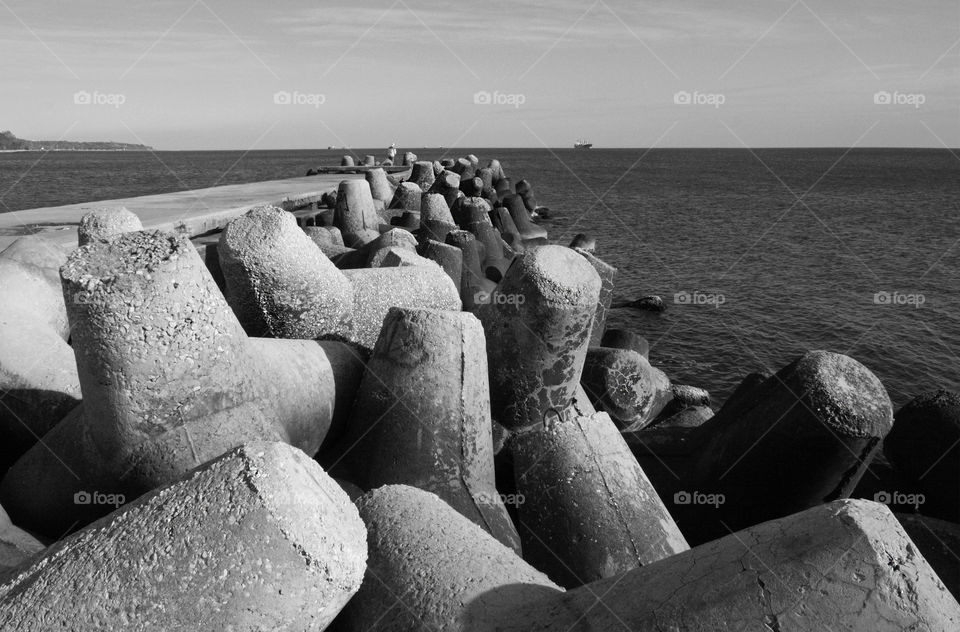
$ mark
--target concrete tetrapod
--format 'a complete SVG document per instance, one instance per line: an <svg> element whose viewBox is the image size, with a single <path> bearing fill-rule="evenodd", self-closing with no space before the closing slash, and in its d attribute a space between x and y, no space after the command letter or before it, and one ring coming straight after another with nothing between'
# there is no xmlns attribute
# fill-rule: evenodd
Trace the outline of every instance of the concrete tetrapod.
<svg viewBox="0 0 960 632"><path fill-rule="evenodd" d="M245 441L264 438L287 441L310 454L316 453L334 421L347 414L364 365L355 351L342 343L247 338L187 237L155 231L122 234L109 241L94 242L73 252L61 270L84 401L82 413L69 415L12 467L0 484L0 497L17 524L47 534L54 523L83 521L91 508L72 503L75 492L98 490L133 497L173 480L189 469Z"/></svg>
<svg viewBox="0 0 960 632"><path fill-rule="evenodd" d="M883 450L887 458L907 479L908 483L926 496L922 513L955 522L960 521L960 426L960 396L952 392L938 390L921 394L909 402L896 413L893 428L884 441Z"/></svg>
<svg viewBox="0 0 960 632"><path fill-rule="evenodd" d="M381 168L366 170L365 178L370 187L372 199L381 200L384 204L388 204L392 201L394 194L394 189L388 180L385 170Z"/></svg>
<svg viewBox="0 0 960 632"><path fill-rule="evenodd" d="M332 337L354 343L368 350L373 348L380 333L384 318L391 307L460 310L462 306L459 294L451 279L441 267L432 263L426 265L348 270L343 271L355 289L351 323Z"/></svg>
<svg viewBox="0 0 960 632"><path fill-rule="evenodd" d="M651 423L671 401L674 397L669 379L661 370L653 366L640 354L632 350L591 347L586 354L581 382L592 403L600 410L608 412L620 429L625 432L638 430Z"/></svg>
<svg viewBox="0 0 960 632"><path fill-rule="evenodd" d="M45 548L37 539L13 524L4 509L0 506L0 582L5 581L8 574L33 556Z"/></svg>
<svg viewBox="0 0 960 632"><path fill-rule="evenodd" d="M611 305L615 280L618 271L616 267L610 265L594 255L591 251L579 248L573 249L586 258L597 271L602 281L601 289L591 330L590 347L601 346L601 341L605 331L606 321Z"/></svg>
<svg viewBox="0 0 960 632"><path fill-rule="evenodd" d="M842 630L880 632L943 632L960 629L960 606L946 589L886 506L867 501L841 500L743 530L656 563L514 609L486 627L476 626L470 630L508 632L562 632L628 629L635 632L742 630L790 630L799 631ZM479 598L461 615L466 619L477 616L487 605Z"/></svg>
<svg viewBox="0 0 960 632"><path fill-rule="evenodd" d="M0 254L0 430L4 439L0 444L0 471L4 470L29 448L80 402L81 391L73 349L67 344L70 330L59 280L59 268L67 258L57 245L35 236L19 238Z"/></svg>
<svg viewBox="0 0 960 632"><path fill-rule="evenodd" d="M377 212L369 185L366 180L351 179L341 181L338 188L333 224L341 230L345 245L354 248L374 239L380 234L378 228L382 220Z"/></svg>
<svg viewBox="0 0 960 632"><path fill-rule="evenodd" d="M143 230L142 223L138 216L122 206L116 207L100 207L86 213L82 216L78 227L78 245L82 246L94 240L105 239L121 233Z"/></svg>
<svg viewBox="0 0 960 632"><path fill-rule="evenodd" d="M504 545L431 493L408 486L390 485L368 492L356 504L368 531L368 569L360 589L338 619L336 629L344 631L442 630L450 632L467 632L493 630L492 624L528 603L542 597L562 594L562 590Z"/></svg>
<svg viewBox="0 0 960 632"><path fill-rule="evenodd" d="M392 308L386 317L357 396L351 423L342 442L345 448L343 460L353 473L352 480L367 490L387 484L406 484L430 491L506 545L520 552L519 538L495 486L494 463L485 344L482 326L473 314L457 311Z"/></svg>
<svg viewBox="0 0 960 632"><path fill-rule="evenodd" d="M437 193L424 193L421 199L420 227L425 237L444 243L448 233L458 228L454 220L449 207L443 196Z"/></svg>
<svg viewBox="0 0 960 632"><path fill-rule="evenodd" d="M519 526L525 559L560 585L571 588L655 562L688 549L686 541L617 429L605 412L586 417L570 414L568 419L550 419L540 426L525 429L510 438L507 445L513 458L517 491L526 500L519 507Z"/></svg>
<svg viewBox="0 0 960 632"><path fill-rule="evenodd" d="M0 628L44 632L54 628L78 631L146 629L173 630L323 630L359 588L365 568L366 546L364 526L345 492L311 459L295 448L279 443L248 443L186 474L182 479L146 495L57 544L0 585Z"/></svg>
<svg viewBox="0 0 960 632"><path fill-rule="evenodd" d="M563 410L569 405L579 384L601 285L598 273L582 256L565 247L549 245L527 252L516 258L488 302L477 307L476 313L485 328L490 373L491 407L494 419L509 429L542 423L551 410Z"/></svg>
<svg viewBox="0 0 960 632"><path fill-rule="evenodd" d="M435 180L435 176L433 163L426 161L418 161L412 165L410 177L406 181L417 185L421 190L426 191L432 186Z"/></svg>
<svg viewBox="0 0 960 632"><path fill-rule="evenodd" d="M698 450L702 456L689 492L722 494L725 501L716 508L692 503L679 508L694 514L688 521L695 533L692 537L683 516L677 516L690 540L704 541L734 529L742 528L850 495L893 424L892 402L879 379L863 365L848 356L825 351L811 351L795 360L754 390L747 406L725 407L697 430L706 439Z"/></svg>
<svg viewBox="0 0 960 632"><path fill-rule="evenodd" d="M266 206L254 209L230 222L222 232L219 244L220 262L226 282L226 298L249 336L263 337L314 339L336 329L348 317L352 302L352 287L346 278L302 229L297 226L293 215L279 208Z"/></svg>

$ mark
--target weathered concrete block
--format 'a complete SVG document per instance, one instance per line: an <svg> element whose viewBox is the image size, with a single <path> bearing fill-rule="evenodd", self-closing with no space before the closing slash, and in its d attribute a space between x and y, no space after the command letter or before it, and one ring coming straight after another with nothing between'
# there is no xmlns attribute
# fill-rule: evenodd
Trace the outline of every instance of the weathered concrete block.
<svg viewBox="0 0 960 632"><path fill-rule="evenodd" d="M491 402L494 419L511 429L541 423L551 410L562 410L568 406L579 384L601 283L597 272L582 256L563 246L544 246L525 253L514 261L487 304L481 305L476 312L485 329L490 370Z"/></svg>
<svg viewBox="0 0 960 632"><path fill-rule="evenodd" d="M391 246L377 251L371 258L368 267L375 268L434 265L434 262L419 255L413 250L396 246Z"/></svg>
<svg viewBox="0 0 960 632"><path fill-rule="evenodd" d="M461 299L464 310L473 311L477 306L486 302L495 288L496 284L488 279L481 269L482 253L482 244L476 240L473 234L465 230L451 230L446 237L446 243L459 248L462 253L462 274L459 286Z"/></svg>
<svg viewBox="0 0 960 632"><path fill-rule="evenodd" d="M351 322L338 332L334 332L334 338L350 341L368 349L373 349L379 334L385 317L391 307L461 310L462 304L454 284L438 265L344 270L354 289L354 303Z"/></svg>
<svg viewBox="0 0 960 632"><path fill-rule="evenodd" d="M925 514L960 523L960 396L942 389L923 394L913 399L897 412L892 429L883 444L883 450L892 465L905 476L912 486L926 497L922 509Z"/></svg>
<svg viewBox="0 0 960 632"><path fill-rule="evenodd" d="M378 229L381 219L377 212L369 185L365 180L351 179L340 182L338 190L333 222L335 226L341 230L345 245L349 247L357 247L376 238L380 234Z"/></svg>
<svg viewBox="0 0 960 632"><path fill-rule="evenodd" d="M254 443L237 448L187 474L183 479L146 495L51 548L0 586L0 625L5 629L45 632L55 625L73 630L180 629L230 630L279 629L323 630L359 588L365 568L366 542L364 525L346 494L308 457L295 448L279 443Z"/></svg>
<svg viewBox="0 0 960 632"><path fill-rule="evenodd" d="M460 248L444 243L439 242L432 239L426 239L418 248L418 252L424 257L436 262L452 280L459 295L462 271L463 259L463 254Z"/></svg>
<svg viewBox="0 0 960 632"><path fill-rule="evenodd" d="M638 430L652 422L673 397L669 379L662 371L651 365L645 358L634 351L601 347L592 347L587 351L581 379L581 383L594 406L610 415L623 431Z"/></svg>
<svg viewBox="0 0 960 632"><path fill-rule="evenodd" d="M366 170L365 178L370 187L371 195L374 200L381 200L385 205L390 203L393 199L394 195L394 188L387 179L387 175L384 169L380 168Z"/></svg>
<svg viewBox="0 0 960 632"><path fill-rule="evenodd" d="M393 209L400 209L407 211L419 213L421 210L421 199L424 191L414 182L407 181L400 184L396 189L388 208Z"/></svg>
<svg viewBox="0 0 960 632"><path fill-rule="evenodd" d="M350 427L342 440L344 461L353 473L352 479L367 490L387 484L406 484L435 493L448 504L508 546L520 552L519 538L495 486L485 341L481 324L471 313L454 311L392 308L386 317L357 396Z"/></svg>
<svg viewBox="0 0 960 632"><path fill-rule="evenodd" d="M599 346L617 349L625 349L635 351L649 361L649 344L646 339L630 331L622 329L606 329L603 333Z"/></svg>
<svg viewBox="0 0 960 632"><path fill-rule="evenodd" d="M352 401L352 391L345 392L343 382L357 386L364 362L343 343L247 338L188 239L156 231L123 234L108 241L93 242L73 252L62 269L63 293L67 301L80 384L84 397L84 413L66 417L8 471L0 486L3 503L19 525L46 534L52 525L65 523L64 530L87 515L71 498L77 491L123 493L128 499L175 479L189 469L249 439L287 440L311 455L317 451L333 422ZM29 485L42 480L43 495Z"/></svg>
<svg viewBox="0 0 960 632"><path fill-rule="evenodd" d="M408 486L390 485L368 492L356 504L367 527L369 548L368 569L360 589L345 609L339 620L345 630L385 631L435 629L456 632L493 630L496 621L528 603L545 596L561 594L561 590L512 551L431 493Z"/></svg>
<svg viewBox="0 0 960 632"><path fill-rule="evenodd" d="M529 211L525 208L522 198L518 195L514 194L503 197L503 205L508 211L526 247L548 243L547 242L548 235L546 229L536 224L531 220Z"/></svg>
<svg viewBox="0 0 960 632"><path fill-rule="evenodd" d="M588 417L571 414L568 418L550 419L542 425L518 433L509 440L508 447L513 457L517 489L526 501L519 506L521 536L525 559L560 585L571 588L649 564L686 550L687 543L614 424L604 412Z"/></svg>
<svg viewBox="0 0 960 632"><path fill-rule="evenodd" d="M45 546L31 535L14 525L5 511L0 506L0 583L4 582L12 572L38 552L43 550Z"/></svg>
<svg viewBox="0 0 960 632"><path fill-rule="evenodd" d="M723 494L726 501L715 510L699 511L692 505L685 507L697 513L689 522L699 533L689 539L713 538L727 530L748 526L850 495L894 421L888 393L873 373L851 357L825 351L811 351L791 363L754 390L748 405L723 409L699 429L708 437L699 449L702 457L691 491Z"/></svg>
<svg viewBox="0 0 960 632"><path fill-rule="evenodd" d="M611 305L615 281L618 270L597 257L587 250L578 248L573 249L586 258L596 270L601 279L601 289L591 330L590 347L601 346L601 341L605 331L606 321Z"/></svg>
<svg viewBox="0 0 960 632"><path fill-rule="evenodd" d="M78 245L82 246L92 241L108 238L126 232L138 231L144 229L138 216L122 206L116 207L100 207L86 213L82 216L78 227Z"/></svg>
<svg viewBox="0 0 960 632"><path fill-rule="evenodd" d="M448 233L458 228L454 220L447 202L442 195L435 193L425 193L421 200L421 227L426 237L444 243Z"/></svg>
<svg viewBox="0 0 960 632"><path fill-rule="evenodd" d="M346 278L308 236L296 225L292 215L275 207L261 207L251 211L227 224L220 238L220 260L227 287L226 298L249 336L311 339L319 337L336 328L343 319L348 318L352 303L352 288Z"/></svg>
<svg viewBox="0 0 960 632"><path fill-rule="evenodd" d="M835 501L742 531L644 567L599 581L558 596L546 596L536 603L504 613L500 621L471 630L525 631L604 630L626 629L639 632L658 632L664 630L863 630L897 632L904 630L943 631L960 629L960 608L886 507L868 501ZM478 604L461 615L467 619L482 606Z"/></svg>
<svg viewBox="0 0 960 632"><path fill-rule="evenodd" d="M407 181L418 186L423 191L428 191L433 184L436 178L433 163L426 161L418 161L412 165L410 176Z"/></svg>
<svg viewBox="0 0 960 632"><path fill-rule="evenodd" d="M444 171L436 177L435 181L428 190L428 193L436 193L443 196L447 204L448 208L453 208L454 203L460 195L459 187L460 185L460 176L452 171Z"/></svg>
<svg viewBox="0 0 960 632"><path fill-rule="evenodd" d="M18 239L0 254L0 430L4 439L0 444L0 471L8 467L66 414L79 403L81 394L74 353L68 342L70 329L59 279L59 268L67 258L56 244L32 236Z"/></svg>

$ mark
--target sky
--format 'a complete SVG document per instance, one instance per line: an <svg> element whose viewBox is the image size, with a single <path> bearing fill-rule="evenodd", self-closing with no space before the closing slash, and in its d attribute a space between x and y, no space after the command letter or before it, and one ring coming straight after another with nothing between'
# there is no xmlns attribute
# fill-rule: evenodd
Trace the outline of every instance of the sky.
<svg viewBox="0 0 960 632"><path fill-rule="evenodd" d="M593 0L452 2L439 0L299 1L260 2L217 0L99 1L0 0L0 128L33 140L109 140L147 144L161 150L349 147L568 147L580 136L600 147L799 147L806 146L959 147L960 139L960 2L868 0L660 1Z"/></svg>

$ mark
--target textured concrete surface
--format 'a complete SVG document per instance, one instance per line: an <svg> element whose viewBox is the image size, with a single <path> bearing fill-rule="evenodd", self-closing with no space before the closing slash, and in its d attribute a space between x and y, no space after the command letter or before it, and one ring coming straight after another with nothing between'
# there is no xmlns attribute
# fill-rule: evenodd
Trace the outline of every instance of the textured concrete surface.
<svg viewBox="0 0 960 632"><path fill-rule="evenodd" d="M512 437L507 445L513 457L517 490L526 501L518 507L524 559L566 588L572 588L666 558L688 549L686 541L614 424L604 412L592 416L553 421L521 432Z"/></svg>
<svg viewBox="0 0 960 632"><path fill-rule="evenodd" d="M0 426L4 438L0 445L0 471L6 468L80 402L81 393L74 352L68 344L70 329L59 279L59 268L65 261L65 255L57 246L39 237L23 237L0 253Z"/></svg>
<svg viewBox="0 0 960 632"><path fill-rule="evenodd" d="M143 227L139 217L124 207L100 207L86 213L81 218L78 230L78 245L82 246L94 240L108 238L121 233L142 230Z"/></svg>
<svg viewBox="0 0 960 632"><path fill-rule="evenodd" d="M487 303L478 307L476 313L485 327L491 387L491 404L494 418L509 429L541 423L550 410L562 410L568 406L579 384L601 284L600 278L592 266L579 254L563 246L545 246L525 253L513 263Z"/></svg>
<svg viewBox="0 0 960 632"><path fill-rule="evenodd" d="M520 552L519 538L495 486L485 342L482 326L472 314L460 311L391 308L387 315L356 398L350 426L342 442L345 450L343 460L353 472L353 480L368 490L386 484L406 484L435 493L448 504L508 546Z"/></svg>
<svg viewBox="0 0 960 632"><path fill-rule="evenodd" d="M627 629L638 632L740 630L761 632L838 630L884 632L944 632L960 629L960 608L885 506L870 501L837 501L735 533L659 562L570 591L512 611L495 624L473 630L574 632ZM470 611L484 607L479 601Z"/></svg>
<svg viewBox="0 0 960 632"><path fill-rule="evenodd" d="M74 630L185 629L200 630L323 630L359 587L365 570L366 546L364 526L346 494L319 466L296 448L276 443L254 443L239 447L187 474L182 480L150 493L48 549L42 556L0 585L0 627L27 631Z"/></svg>
<svg viewBox="0 0 960 632"><path fill-rule="evenodd" d="M292 214L275 207L262 207L251 211L229 223L222 233L219 245L220 263L226 282L226 298L249 336L314 339L338 328L351 309L353 288L343 274L295 222Z"/></svg>
<svg viewBox="0 0 960 632"><path fill-rule="evenodd" d="M542 596L560 594L560 589L509 549L431 493L407 486L385 486L364 495L357 503L360 515L367 527L369 551L368 568L361 588L342 613L342 629L367 631L432 630L456 631L493 630L492 624L501 617Z"/></svg>

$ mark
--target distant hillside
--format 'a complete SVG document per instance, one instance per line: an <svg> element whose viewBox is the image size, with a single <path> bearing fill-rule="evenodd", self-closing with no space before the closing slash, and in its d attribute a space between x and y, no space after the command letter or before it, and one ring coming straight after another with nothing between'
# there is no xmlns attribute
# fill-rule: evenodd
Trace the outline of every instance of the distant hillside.
<svg viewBox="0 0 960 632"><path fill-rule="evenodd" d="M0 135L0 150L52 150L56 151L71 150L109 150L142 151L152 150L152 148L144 145L112 142L112 141L83 142L65 141L28 140L17 138L11 131L2 131Z"/></svg>

